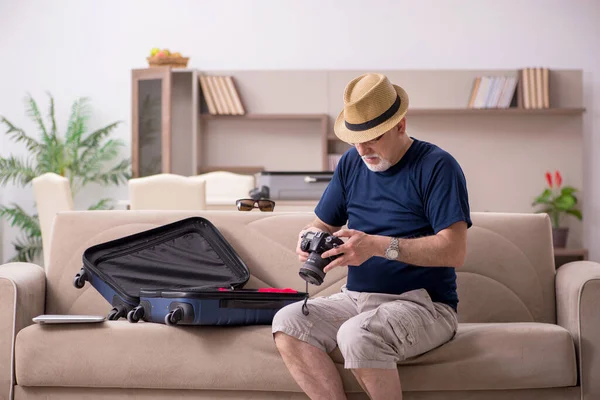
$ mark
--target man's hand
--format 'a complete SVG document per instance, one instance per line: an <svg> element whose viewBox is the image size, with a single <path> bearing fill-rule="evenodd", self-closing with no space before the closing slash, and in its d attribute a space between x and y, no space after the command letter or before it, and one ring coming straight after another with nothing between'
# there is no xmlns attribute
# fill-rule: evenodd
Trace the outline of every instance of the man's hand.
<svg viewBox="0 0 600 400"><path fill-rule="evenodd" d="M324 273L336 267L349 265L358 266L370 258L375 255L376 250L374 247L373 236L357 230L347 229L342 229L332 234L338 237L345 237L350 238L343 244L336 248L327 251L321 254L321 258L325 258L344 253L334 260L324 268Z"/></svg>
<svg viewBox="0 0 600 400"><path fill-rule="evenodd" d="M299 233L297 245L296 252L298 255L299 261L303 263L308 259L309 253L301 250L300 245L302 240L302 236L307 232L316 232L323 231L322 229L312 226L308 226L310 227L307 227Z"/></svg>

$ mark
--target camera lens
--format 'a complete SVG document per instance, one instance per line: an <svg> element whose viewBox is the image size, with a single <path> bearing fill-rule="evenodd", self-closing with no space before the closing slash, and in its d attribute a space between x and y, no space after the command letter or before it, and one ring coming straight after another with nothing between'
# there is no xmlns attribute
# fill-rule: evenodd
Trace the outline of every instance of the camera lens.
<svg viewBox="0 0 600 400"><path fill-rule="evenodd" d="M304 280L313 285L318 286L322 284L325 275L321 272L308 268L304 267L300 269L299 274Z"/></svg>
<svg viewBox="0 0 600 400"><path fill-rule="evenodd" d="M299 275L307 282L317 286L321 285L324 282L325 274L322 269L328 264L328 260L325 260L318 254L314 252L309 255L309 256L303 267L300 268Z"/></svg>

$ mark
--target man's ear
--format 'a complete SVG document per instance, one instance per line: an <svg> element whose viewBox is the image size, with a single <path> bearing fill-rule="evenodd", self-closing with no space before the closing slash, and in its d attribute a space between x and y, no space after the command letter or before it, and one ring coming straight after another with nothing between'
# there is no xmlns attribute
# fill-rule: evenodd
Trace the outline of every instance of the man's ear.
<svg viewBox="0 0 600 400"><path fill-rule="evenodd" d="M404 133L406 130L406 117L403 117L399 122L397 125L398 130L400 133Z"/></svg>

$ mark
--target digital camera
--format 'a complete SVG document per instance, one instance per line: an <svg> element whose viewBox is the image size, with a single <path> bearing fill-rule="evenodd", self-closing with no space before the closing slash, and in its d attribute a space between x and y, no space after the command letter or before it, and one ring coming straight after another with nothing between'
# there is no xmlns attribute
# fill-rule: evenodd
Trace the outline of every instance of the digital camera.
<svg viewBox="0 0 600 400"><path fill-rule="evenodd" d="M341 239L326 232L305 232L301 238L300 248L305 252L309 253L308 259L300 269L299 275L307 282L318 286L322 284L326 274L323 270L326 266L341 255L330 256L332 257L322 258L321 254L329 250L339 246L344 243Z"/></svg>

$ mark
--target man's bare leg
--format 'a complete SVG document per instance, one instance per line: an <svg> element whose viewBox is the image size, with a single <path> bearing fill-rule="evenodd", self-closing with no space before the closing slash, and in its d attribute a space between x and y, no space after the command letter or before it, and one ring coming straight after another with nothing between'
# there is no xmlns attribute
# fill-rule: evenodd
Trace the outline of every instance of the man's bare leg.
<svg viewBox="0 0 600 400"><path fill-rule="evenodd" d="M288 369L295 380L305 393L313 400L345 400L346 396L343 389L341 378L333 362L328 354L312 345L297 339L281 332L276 332L274 337L276 345Z"/></svg>
<svg viewBox="0 0 600 400"><path fill-rule="evenodd" d="M400 381L397 369L365 369L353 369L352 371L363 388L372 400L378 400L382 399L387 400L402 400L402 394Z"/></svg>
<svg viewBox="0 0 600 400"><path fill-rule="evenodd" d="M359 384L361 386L364 391L364 392L368 394L368 392L367 388L364 383L359 376L356 373L355 374L353 369L354 376Z"/></svg>

